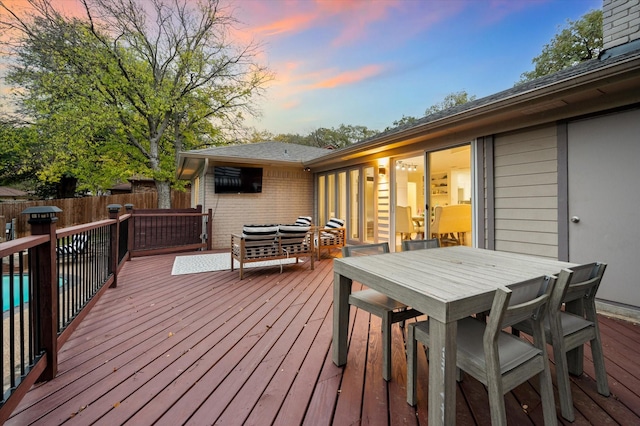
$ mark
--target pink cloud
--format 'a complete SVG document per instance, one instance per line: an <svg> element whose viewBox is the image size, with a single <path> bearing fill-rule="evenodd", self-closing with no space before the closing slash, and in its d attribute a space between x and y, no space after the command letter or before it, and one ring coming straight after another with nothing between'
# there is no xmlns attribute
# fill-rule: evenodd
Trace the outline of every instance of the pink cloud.
<svg viewBox="0 0 640 426"><path fill-rule="evenodd" d="M269 36L284 33L296 32L304 28L308 28L315 18L312 14L301 14L283 18L252 29L253 32L260 33Z"/></svg>
<svg viewBox="0 0 640 426"><path fill-rule="evenodd" d="M342 72L329 78L326 78L311 85L310 88L314 89L323 88L333 88L362 81L377 75L381 73L384 68L380 65L373 64L369 65L366 65L358 69Z"/></svg>

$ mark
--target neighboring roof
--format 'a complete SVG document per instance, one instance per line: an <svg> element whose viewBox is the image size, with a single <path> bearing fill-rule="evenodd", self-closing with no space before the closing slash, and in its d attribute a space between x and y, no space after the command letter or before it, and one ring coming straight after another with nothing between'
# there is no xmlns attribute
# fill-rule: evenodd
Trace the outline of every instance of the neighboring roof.
<svg viewBox="0 0 640 426"><path fill-rule="evenodd" d="M109 190L114 191L131 191L132 188L132 184L130 183L122 183L114 185L113 186L109 188Z"/></svg>
<svg viewBox="0 0 640 426"><path fill-rule="evenodd" d="M328 153L327 149L295 144L271 141L256 143L224 146L180 152L180 164L178 168L179 179L191 176L197 169L203 160L207 158L210 162L225 163L245 163L269 165L285 165L303 167L304 163L322 157Z"/></svg>
<svg viewBox="0 0 640 426"><path fill-rule="evenodd" d="M13 188L8 187L4 186L0 186L0 198L13 198L28 197L29 195L27 192Z"/></svg>

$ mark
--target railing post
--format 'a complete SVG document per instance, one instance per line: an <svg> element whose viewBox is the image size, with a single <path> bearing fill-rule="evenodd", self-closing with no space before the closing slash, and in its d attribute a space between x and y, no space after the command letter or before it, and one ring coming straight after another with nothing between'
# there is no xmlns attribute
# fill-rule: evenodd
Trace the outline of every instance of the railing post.
<svg viewBox="0 0 640 426"><path fill-rule="evenodd" d="M122 207L120 204L111 204L107 206L109 214L109 219L115 219L115 223L111 225L110 240L111 244L110 251L110 267L112 274L113 272L114 279L110 287L111 288L117 287L117 273L119 254L118 255L119 240L119 212Z"/></svg>
<svg viewBox="0 0 640 426"><path fill-rule="evenodd" d="M212 233L213 226L212 219L213 215L212 214L212 209L208 209L207 228L206 230L207 234L207 250L210 251L212 250L212 242L213 238Z"/></svg>
<svg viewBox="0 0 640 426"><path fill-rule="evenodd" d="M132 214L128 222L128 245L127 249L129 254L129 259L131 259L131 253L133 252L134 232L134 221L133 214L134 204L125 204L125 208L127 213Z"/></svg>
<svg viewBox="0 0 640 426"><path fill-rule="evenodd" d="M49 242L34 247L30 260L29 268L31 277L34 279L33 288L38 288L37 294L38 302L35 306L39 306L41 322L40 327L34 327L40 330L40 340L42 348L46 353L47 365L38 381L52 380L57 375L57 357L58 351L57 342L58 320L58 282L56 270L56 248L57 240L56 231L57 213L63 211L56 206L39 206L26 208L22 213L31 215L28 222L31 226L31 235L49 235Z"/></svg>

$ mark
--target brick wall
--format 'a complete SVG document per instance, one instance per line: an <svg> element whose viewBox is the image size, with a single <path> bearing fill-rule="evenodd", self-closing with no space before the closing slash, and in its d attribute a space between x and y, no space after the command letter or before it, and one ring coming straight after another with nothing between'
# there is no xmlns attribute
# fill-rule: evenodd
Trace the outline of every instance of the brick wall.
<svg viewBox="0 0 640 426"><path fill-rule="evenodd" d="M640 39L640 0L603 0L603 19L604 49L615 47L635 40Z"/></svg>
<svg viewBox="0 0 640 426"><path fill-rule="evenodd" d="M313 173L305 172L300 168L270 167L263 167L262 193L254 194L214 194L213 172L208 173L205 180L205 209L213 209L213 238L212 243L214 249L225 249L230 247L230 233L241 233L243 224L282 224L293 223L297 217L302 215L313 216ZM314 216L314 222L318 220Z"/></svg>

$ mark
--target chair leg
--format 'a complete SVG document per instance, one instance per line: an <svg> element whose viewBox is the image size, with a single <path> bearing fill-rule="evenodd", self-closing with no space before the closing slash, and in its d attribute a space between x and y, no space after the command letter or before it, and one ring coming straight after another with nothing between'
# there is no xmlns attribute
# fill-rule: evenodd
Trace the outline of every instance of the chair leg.
<svg viewBox="0 0 640 426"><path fill-rule="evenodd" d="M389 381L391 376L391 345L392 341L391 336L391 316L392 312L388 310L382 317L382 332L383 354L383 364L382 368L383 378L385 381Z"/></svg>
<svg viewBox="0 0 640 426"><path fill-rule="evenodd" d="M583 374L584 346L585 345L581 345L567 352L566 356L567 356L568 373L575 376L579 376Z"/></svg>
<svg viewBox="0 0 640 426"><path fill-rule="evenodd" d="M567 355L564 349L564 344L554 342L553 345L554 357L556 365L556 369L557 385L562 416L562 417L571 422L575 420L569 375L567 359Z"/></svg>
<svg viewBox="0 0 640 426"><path fill-rule="evenodd" d="M492 426L501 425L507 426L506 416L506 412L502 382L502 381L498 376L492 380L488 380L488 397L489 401Z"/></svg>
<svg viewBox="0 0 640 426"><path fill-rule="evenodd" d="M549 366L549 361L545 352L544 357L545 369L539 373L540 387L540 391L543 409L544 425L557 425L557 420L555 402L553 391L552 381Z"/></svg>
<svg viewBox="0 0 640 426"><path fill-rule="evenodd" d="M408 324L407 341L407 403L412 406L415 406L416 402L417 362L417 349L418 343L415 339L415 328L413 324Z"/></svg>
<svg viewBox="0 0 640 426"><path fill-rule="evenodd" d="M598 393L604 396L609 396L610 394L604 362L604 357L600 340L599 336L590 342L593 361L596 378Z"/></svg>

